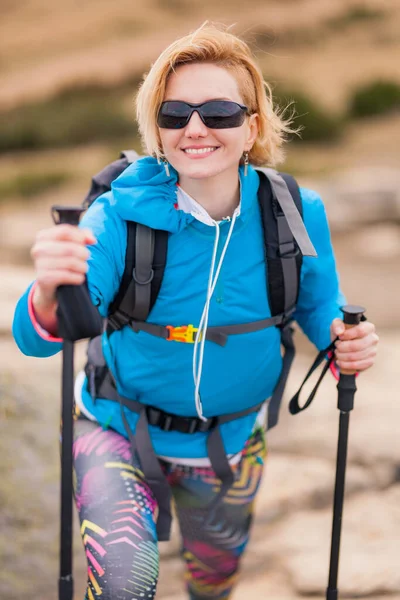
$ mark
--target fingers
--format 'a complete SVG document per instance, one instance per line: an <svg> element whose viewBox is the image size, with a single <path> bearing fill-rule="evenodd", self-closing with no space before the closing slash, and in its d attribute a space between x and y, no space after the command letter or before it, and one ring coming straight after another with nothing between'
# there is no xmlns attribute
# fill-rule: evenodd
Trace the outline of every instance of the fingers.
<svg viewBox="0 0 400 600"><path fill-rule="evenodd" d="M368 321L364 321L353 327L346 329L340 336L340 340L344 341L351 340L364 337L375 332L375 325ZM335 321L331 324L333 325Z"/></svg>
<svg viewBox="0 0 400 600"><path fill-rule="evenodd" d="M45 229L38 232L36 236L36 241L48 240L69 241L80 244L93 244L97 242L92 232L88 229L82 229L78 227L66 224L60 225Z"/></svg>
<svg viewBox="0 0 400 600"><path fill-rule="evenodd" d="M375 327L373 323L367 322L363 322L355 326L346 330L339 335L339 339L335 344L335 357L337 365L341 370L358 372L363 371L369 368L374 364L377 352L377 345L379 341L379 337L375 332ZM335 332L335 324L338 329L339 326L332 322L331 330Z"/></svg>
<svg viewBox="0 0 400 600"><path fill-rule="evenodd" d="M44 256L36 261L36 265L37 275L49 271L65 270L85 274L88 269L88 265L85 259L73 256Z"/></svg>
<svg viewBox="0 0 400 600"><path fill-rule="evenodd" d="M331 336L332 340L337 337L343 334L345 330L345 328L344 324L342 320L338 318L337 318L332 321L331 326Z"/></svg>
<svg viewBox="0 0 400 600"><path fill-rule="evenodd" d="M361 352L366 349L377 345L379 341L378 335L374 332L364 337L347 341L338 340L335 345L335 354L340 353L356 353Z"/></svg>
<svg viewBox="0 0 400 600"><path fill-rule="evenodd" d="M81 229L75 226L63 224L40 231L31 250L31 255L33 259L36 272L36 279L42 295L48 303L54 299L56 288L61 285L79 285L83 283L88 269L88 260L90 256L90 252L86 245L96 244L96 240L92 232L87 229Z"/></svg>
<svg viewBox="0 0 400 600"><path fill-rule="evenodd" d="M371 358L375 358L377 351L377 346L373 345L366 348L358 352L342 352L338 350L335 351L335 357L338 364L342 362L355 362L365 360L367 360Z"/></svg>
<svg viewBox="0 0 400 600"><path fill-rule="evenodd" d="M86 261L90 257L90 253L86 246L81 244L68 241L60 242L48 240L41 240L32 247L31 254L32 258L36 259L37 261L43 258L52 257L74 257L78 259Z"/></svg>
<svg viewBox="0 0 400 600"><path fill-rule="evenodd" d="M80 285L84 283L85 279L85 274L79 272L60 269L56 269L58 270L46 271L42 274L38 274L36 279L41 290L45 291L46 296L54 296L53 290L54 290L61 285Z"/></svg>
<svg viewBox="0 0 400 600"><path fill-rule="evenodd" d="M349 371L359 372L364 371L373 366L375 360L375 356L374 356L367 359L354 361L337 361L336 363L340 370Z"/></svg>

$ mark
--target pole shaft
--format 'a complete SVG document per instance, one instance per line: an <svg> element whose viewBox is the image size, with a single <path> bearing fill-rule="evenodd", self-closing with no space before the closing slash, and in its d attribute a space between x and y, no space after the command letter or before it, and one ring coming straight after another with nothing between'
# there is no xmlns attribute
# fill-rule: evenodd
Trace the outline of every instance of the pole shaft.
<svg viewBox="0 0 400 600"><path fill-rule="evenodd" d="M334 504L332 528L329 578L328 582L327 600L333 597L332 594L335 590L337 594L338 571L342 520L344 500L345 480L349 425L349 412L341 412L340 413L337 457L336 468L336 475L334 497Z"/></svg>
<svg viewBox="0 0 400 600"><path fill-rule="evenodd" d="M338 587L337 589L341 531L344 500L349 426L350 412L354 407L354 398L356 390L355 375L353 371L348 371L341 369L338 385L338 408L340 412L336 468L331 545L330 561L328 585L326 592L326 600L338 600ZM343 320L346 330L358 325L362 319L365 311L364 307L358 306L348 305L341 308L343 315Z"/></svg>
<svg viewBox="0 0 400 600"><path fill-rule="evenodd" d="M74 349L73 342L64 339L63 347L62 372L62 432L61 455L61 512L60 535L60 565L59 600L73 600L72 563L73 485L73 462L72 458L73 446L73 405L74 399L73 395Z"/></svg>

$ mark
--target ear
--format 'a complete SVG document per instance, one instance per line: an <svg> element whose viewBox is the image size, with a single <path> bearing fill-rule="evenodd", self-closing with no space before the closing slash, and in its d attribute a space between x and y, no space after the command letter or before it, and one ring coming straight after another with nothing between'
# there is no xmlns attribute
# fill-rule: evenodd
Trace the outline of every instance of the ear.
<svg viewBox="0 0 400 600"><path fill-rule="evenodd" d="M248 133L244 150L246 151L250 151L257 137L259 129L259 116L256 112L249 117L247 123Z"/></svg>

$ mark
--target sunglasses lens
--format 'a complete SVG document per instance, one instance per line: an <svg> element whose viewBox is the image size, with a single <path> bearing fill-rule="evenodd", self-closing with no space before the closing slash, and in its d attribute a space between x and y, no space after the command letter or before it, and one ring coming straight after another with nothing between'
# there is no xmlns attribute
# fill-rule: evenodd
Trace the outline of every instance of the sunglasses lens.
<svg viewBox="0 0 400 600"><path fill-rule="evenodd" d="M201 117L205 125L209 128L218 129L233 128L241 126L245 120L246 108L234 102L228 101L210 101L200 105L190 105L181 101L166 101L161 106L158 116L157 122L160 128L173 129L179 129L183 128L187 125L188 119L194 109Z"/></svg>
<svg viewBox="0 0 400 600"><path fill-rule="evenodd" d="M211 101L204 104L201 111L206 125L207 127L216 129L233 128L241 126L245 119L246 110L244 109L237 103L228 101Z"/></svg>
<svg viewBox="0 0 400 600"><path fill-rule="evenodd" d="M158 116L158 124L161 128L174 129L179 129L185 127L187 122L188 117L191 111L191 107L184 102L174 101L167 101L162 104Z"/></svg>

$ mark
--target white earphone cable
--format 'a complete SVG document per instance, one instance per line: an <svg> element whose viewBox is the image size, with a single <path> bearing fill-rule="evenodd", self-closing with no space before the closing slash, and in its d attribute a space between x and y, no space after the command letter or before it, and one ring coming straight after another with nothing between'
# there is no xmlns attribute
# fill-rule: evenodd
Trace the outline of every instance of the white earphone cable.
<svg viewBox="0 0 400 600"><path fill-rule="evenodd" d="M203 310L195 340L193 356L193 375L195 386L195 402L197 414L203 421L207 420L203 413L200 392L200 385L203 366L204 351L210 304L213 293L215 289L225 256L231 237L238 212L235 211L232 219L226 241L220 257L216 271L214 276L214 271L220 234L219 226L217 222L213 220L213 223L216 228L216 233L210 270L210 274L208 283L206 301ZM200 346L199 359L198 356L198 349L200 341Z"/></svg>

